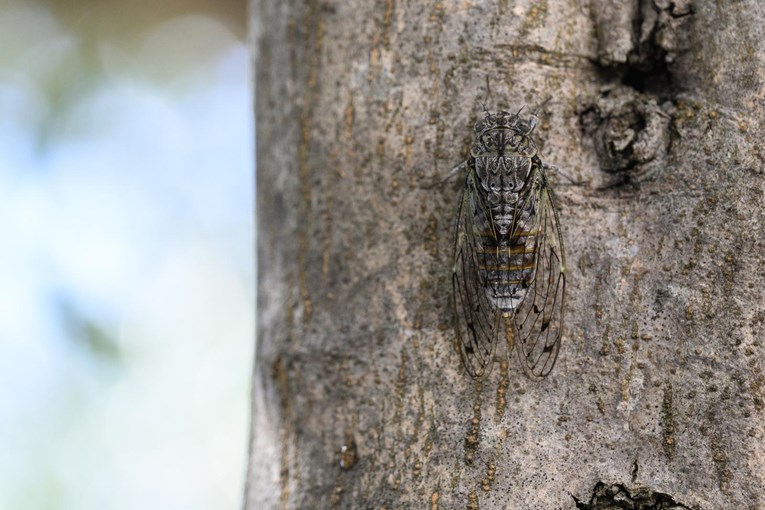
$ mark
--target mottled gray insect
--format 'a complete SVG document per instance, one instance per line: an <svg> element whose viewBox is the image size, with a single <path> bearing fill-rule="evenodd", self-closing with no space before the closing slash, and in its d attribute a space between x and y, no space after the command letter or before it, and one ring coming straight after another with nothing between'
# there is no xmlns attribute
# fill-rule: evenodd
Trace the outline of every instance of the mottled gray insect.
<svg viewBox="0 0 765 510"><path fill-rule="evenodd" d="M536 145L531 136L538 122L537 116L533 114L527 119L504 111L487 113L475 125L475 138L469 158L455 169L467 172L456 221L455 249L452 272L456 328L460 352L467 371L472 377L480 378L490 370L500 334L504 328L510 351L517 343L519 357L530 374L540 377L548 375L555 364L560 347L564 316L565 274L564 249L554 195L548 184L546 170L552 168L541 161Z"/></svg>

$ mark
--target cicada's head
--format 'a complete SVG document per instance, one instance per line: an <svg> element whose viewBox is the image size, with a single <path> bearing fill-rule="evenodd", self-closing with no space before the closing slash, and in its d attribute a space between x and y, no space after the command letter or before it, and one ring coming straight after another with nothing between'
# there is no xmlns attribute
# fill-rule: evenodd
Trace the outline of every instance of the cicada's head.
<svg viewBox="0 0 765 510"><path fill-rule="evenodd" d="M503 111L494 113L486 112L484 118L475 123L475 140L471 148L471 154L474 158L489 157L505 157L522 156L526 158L531 158L537 154L537 148L531 136L538 122L537 116L533 114L527 119L520 118L520 111L515 114Z"/></svg>

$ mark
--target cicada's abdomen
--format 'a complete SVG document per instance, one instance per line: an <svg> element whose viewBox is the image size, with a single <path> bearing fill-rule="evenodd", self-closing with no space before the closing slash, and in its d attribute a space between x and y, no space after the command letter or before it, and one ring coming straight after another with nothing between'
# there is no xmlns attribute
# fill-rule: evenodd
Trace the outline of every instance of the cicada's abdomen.
<svg viewBox="0 0 765 510"><path fill-rule="evenodd" d="M533 281L535 273L537 237L538 233L533 230L520 228L514 235L496 239L487 238L488 243L481 247L482 252L480 264L478 269L483 273L483 279L486 283L486 293L495 306L505 314L517 309L525 297L528 289Z"/></svg>
<svg viewBox="0 0 765 510"><path fill-rule="evenodd" d="M475 211L474 220L476 224L488 223L489 218L494 223L494 229L483 229L476 246L479 259L478 267L485 285L486 294L496 308L506 315L518 308L524 298L529 287L534 279L535 273L538 239L543 233L538 230L534 220L533 211L523 210L518 203L499 203L488 216L482 211ZM496 225L509 218L508 228L498 229Z"/></svg>

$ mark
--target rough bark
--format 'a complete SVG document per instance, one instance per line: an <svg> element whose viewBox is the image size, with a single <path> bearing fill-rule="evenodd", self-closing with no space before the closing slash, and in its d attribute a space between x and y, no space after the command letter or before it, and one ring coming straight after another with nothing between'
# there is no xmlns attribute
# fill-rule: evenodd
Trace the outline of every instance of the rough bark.
<svg viewBox="0 0 765 510"><path fill-rule="evenodd" d="M246 508L412 508L525 509L654 508L765 509L765 388L763 336L765 332L763 108L765 104L765 4L757 0L590 0L406 1L262 0L253 9L256 94L258 235L258 333L253 388L253 435ZM559 166L576 184L553 174L568 257L567 331L556 369L544 381L529 380L501 345L492 373L479 382L467 377L454 343L450 268L459 179L428 189L466 156L473 126L484 99L491 110L541 106L543 121L537 131L543 160Z"/></svg>

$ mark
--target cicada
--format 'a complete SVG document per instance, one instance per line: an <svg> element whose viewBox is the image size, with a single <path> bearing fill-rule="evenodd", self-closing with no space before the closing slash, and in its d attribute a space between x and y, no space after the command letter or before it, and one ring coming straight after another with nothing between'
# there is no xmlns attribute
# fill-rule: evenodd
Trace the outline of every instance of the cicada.
<svg viewBox="0 0 765 510"><path fill-rule="evenodd" d="M516 348L522 364L532 376L545 377L553 369L559 352L563 330L566 275L564 248L555 196L549 185L546 171L552 168L541 161L532 134L539 120L535 114L523 119L520 111L514 114L503 111L492 113L485 111L484 117L475 124L474 138L469 157L454 170L467 171L457 216L452 276L457 340L464 365L471 377L480 378L491 369L496 349L503 332L510 350Z"/></svg>

